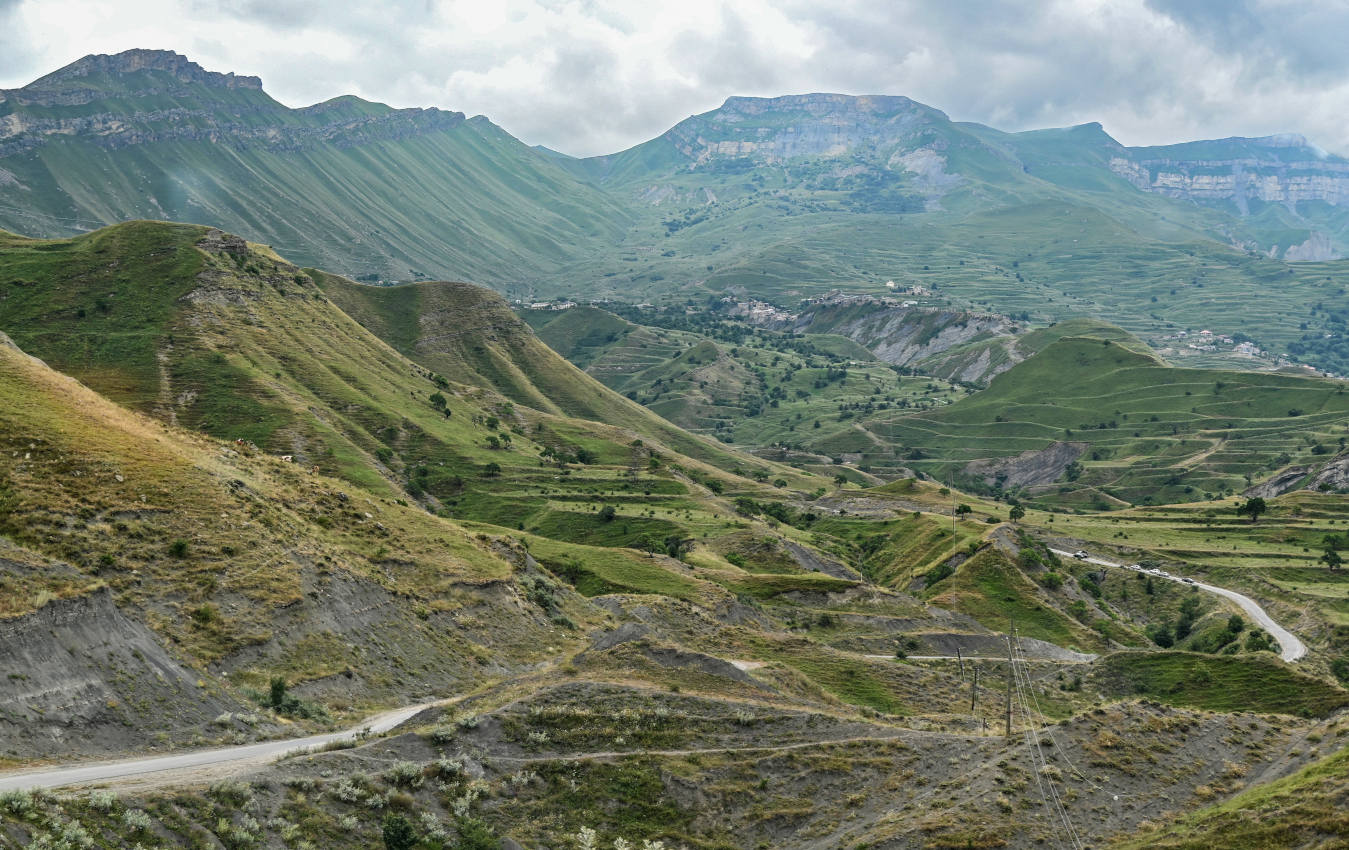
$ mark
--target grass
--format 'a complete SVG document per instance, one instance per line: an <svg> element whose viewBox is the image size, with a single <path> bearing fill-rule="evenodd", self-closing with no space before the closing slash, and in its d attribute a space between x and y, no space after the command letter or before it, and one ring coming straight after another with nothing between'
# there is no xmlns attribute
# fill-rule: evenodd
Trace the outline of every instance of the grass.
<svg viewBox="0 0 1349 850"><path fill-rule="evenodd" d="M1333 846L1349 829L1349 816L1344 812L1346 777L1349 772L1349 750L1341 750L1311 764L1292 774L1249 789L1223 802L1180 817L1120 843L1121 848L1153 847L1192 850L1215 847L1249 850L1314 846Z"/></svg>
<svg viewBox="0 0 1349 850"><path fill-rule="evenodd" d="M1046 592L1036 585L996 548L987 547L959 566L951 576L929 587L924 597L932 604L967 614L995 631L1006 631L1012 622L1020 635L1047 641L1065 647L1088 651L1103 644L1101 637L1062 611Z"/></svg>
<svg viewBox="0 0 1349 850"><path fill-rule="evenodd" d="M1084 444L1079 471L1057 470L1057 482L1024 492L1037 503L1086 507L1196 500L1242 489L1288 463L1314 461L1346 433L1349 399L1338 382L1276 375L1171 368L1131 348L1106 340L1064 337L997 378L987 390L948 407L913 415L873 419L867 427L887 440L912 449L925 458L913 465L938 477L953 471L973 486L987 488L994 483L972 480L967 462L1045 449L1057 441ZM1044 396L1045 386L1054 386L1053 396Z"/></svg>
<svg viewBox="0 0 1349 850"><path fill-rule="evenodd" d="M1349 704L1349 693L1318 678L1301 673L1271 657L1261 658L1204 655L1180 652L1152 652L1148 653L1118 653L1103 658L1093 666L1090 678L1103 693L1127 697L1142 696L1173 705L1223 712L1249 711L1310 717L1325 716Z"/></svg>

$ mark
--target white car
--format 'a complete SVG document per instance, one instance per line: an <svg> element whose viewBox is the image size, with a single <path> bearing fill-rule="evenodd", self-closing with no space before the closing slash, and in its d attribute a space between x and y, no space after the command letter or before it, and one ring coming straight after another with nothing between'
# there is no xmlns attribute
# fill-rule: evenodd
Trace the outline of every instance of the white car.
<svg viewBox="0 0 1349 850"><path fill-rule="evenodd" d="M1089 556L1087 552L1083 550L1078 550L1073 553L1073 558L1084 560L1088 558Z"/></svg>
<svg viewBox="0 0 1349 850"><path fill-rule="evenodd" d="M1132 565L1127 565L1127 569L1138 571L1142 571L1143 567L1139 564L1130 564Z"/></svg>

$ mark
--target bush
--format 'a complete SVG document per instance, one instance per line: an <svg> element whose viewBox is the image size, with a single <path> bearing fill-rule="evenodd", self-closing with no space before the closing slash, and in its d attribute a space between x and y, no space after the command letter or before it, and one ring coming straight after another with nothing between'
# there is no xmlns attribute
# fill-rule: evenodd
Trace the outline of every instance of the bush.
<svg viewBox="0 0 1349 850"><path fill-rule="evenodd" d="M189 551L189 545L187 541L182 539L176 539L169 545L168 550L171 557L178 558L182 558L186 557Z"/></svg>
<svg viewBox="0 0 1349 850"><path fill-rule="evenodd" d="M456 850L499 850L502 842L494 836L490 828L481 821L473 818L462 818L456 824L459 840L455 846Z"/></svg>
<svg viewBox="0 0 1349 850"><path fill-rule="evenodd" d="M955 571L954 567L947 563L943 563L929 570L925 577L925 587L929 588L953 574Z"/></svg>
<svg viewBox="0 0 1349 850"><path fill-rule="evenodd" d="M385 850L412 850L419 841L412 824L406 817L400 814L390 813L385 815L382 824L382 836Z"/></svg>

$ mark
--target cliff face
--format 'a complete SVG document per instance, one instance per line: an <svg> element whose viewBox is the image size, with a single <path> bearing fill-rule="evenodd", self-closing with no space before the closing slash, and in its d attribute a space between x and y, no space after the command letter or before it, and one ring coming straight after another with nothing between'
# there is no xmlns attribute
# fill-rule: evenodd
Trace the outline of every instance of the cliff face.
<svg viewBox="0 0 1349 850"><path fill-rule="evenodd" d="M770 163L802 157L831 157L853 152L891 148L911 138L933 123L947 121L945 114L904 97L888 96L855 97L835 94L811 94L769 98L730 97L719 110L684 120L666 134L680 152L700 164L714 157L750 157Z"/></svg>
<svg viewBox="0 0 1349 850"><path fill-rule="evenodd" d="M1229 139L1157 148L1134 148L1108 162L1112 171L1141 189L1175 198L1199 201L1233 201L1244 215L1251 201L1284 204L1319 201L1335 205L1349 204L1349 161L1320 152L1300 136L1290 135L1247 139Z"/></svg>
<svg viewBox="0 0 1349 850"><path fill-rule="evenodd" d="M241 706L218 691L198 685L199 675L170 656L148 628L121 615L106 589L81 598L54 601L26 616L0 620L0 664L7 672L0 685L0 755L12 757L47 757L66 752L115 752L148 743L156 733L184 736L207 731L207 724L223 712L240 710ZM8 565L0 556L0 569Z"/></svg>
<svg viewBox="0 0 1349 850"><path fill-rule="evenodd" d="M181 54L162 50L135 49L112 55L104 54L88 55L20 89L0 92L4 96L25 104L49 106L79 105L108 95L108 87L96 84L94 79L106 74L123 76L145 72L158 72L156 84L142 84L139 88L142 93L155 93L174 89L173 82L186 86L193 84L222 89L245 89L262 91L262 82L259 77L207 71Z"/></svg>
<svg viewBox="0 0 1349 850"><path fill-rule="evenodd" d="M77 137L109 150L168 141L202 141L292 151L323 143L346 147L382 140L393 140L451 128L465 121L464 114L433 109L395 109L350 98L292 111L263 92L261 78L208 71L181 55L169 51L133 50L114 55L91 55L19 89L0 91L0 157L37 149L52 142ZM89 104L108 103L106 110L90 112Z"/></svg>

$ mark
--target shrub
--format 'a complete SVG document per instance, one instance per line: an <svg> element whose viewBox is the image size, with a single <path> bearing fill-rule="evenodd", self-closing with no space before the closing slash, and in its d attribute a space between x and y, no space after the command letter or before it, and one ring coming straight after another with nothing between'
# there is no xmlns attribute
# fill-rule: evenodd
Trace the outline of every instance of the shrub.
<svg viewBox="0 0 1349 850"><path fill-rule="evenodd" d="M187 541L182 539L176 539L169 545L168 550L170 556L177 558L182 558L186 557L189 551L189 545Z"/></svg>
<svg viewBox="0 0 1349 850"><path fill-rule="evenodd" d="M385 850L411 850L419 841L411 822L404 815L390 813L385 815L382 824L382 836Z"/></svg>
<svg viewBox="0 0 1349 850"><path fill-rule="evenodd" d="M125 826L134 832L141 833L145 833L151 831L154 825L154 821L149 814L140 809L127 809L122 816L122 821Z"/></svg>
<svg viewBox="0 0 1349 850"><path fill-rule="evenodd" d="M101 790L92 792L89 799L89 806L96 811L103 813L109 813L116 808L118 801L116 794L105 790Z"/></svg>
<svg viewBox="0 0 1349 850"><path fill-rule="evenodd" d="M384 778L390 784L402 788L415 788L421 786L423 777L421 767L409 761L399 761L387 770L384 774Z"/></svg>

